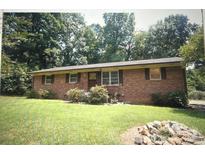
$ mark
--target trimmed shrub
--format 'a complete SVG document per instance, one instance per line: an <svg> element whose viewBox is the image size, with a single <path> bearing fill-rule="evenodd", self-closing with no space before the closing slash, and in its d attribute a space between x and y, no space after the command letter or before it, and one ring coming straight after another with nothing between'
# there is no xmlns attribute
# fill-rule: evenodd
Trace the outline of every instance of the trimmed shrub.
<svg viewBox="0 0 205 154"><path fill-rule="evenodd" d="M26 92L26 97L29 98L39 98L39 95L37 91L36 93L36 91L32 89L31 91Z"/></svg>
<svg viewBox="0 0 205 154"><path fill-rule="evenodd" d="M106 103L108 102L108 98L109 98L107 89L103 86L94 86L96 87L92 87L90 90L89 98L87 99L89 99L89 103L94 104L99 104Z"/></svg>
<svg viewBox="0 0 205 154"><path fill-rule="evenodd" d="M189 97L190 99L199 100L205 100L205 91L193 91L189 93Z"/></svg>
<svg viewBox="0 0 205 154"><path fill-rule="evenodd" d="M49 90L40 89L38 92L39 98L48 99L52 99L56 98L56 94L53 92Z"/></svg>
<svg viewBox="0 0 205 154"><path fill-rule="evenodd" d="M166 105L165 104L164 98L162 94L161 96L161 93L156 93L152 94L152 101L153 101L155 105L162 106Z"/></svg>
<svg viewBox="0 0 205 154"><path fill-rule="evenodd" d="M169 92L166 97L167 97L167 102L169 106L174 107L186 107L188 103L188 98L185 92L181 91L177 91L173 92Z"/></svg>
<svg viewBox="0 0 205 154"><path fill-rule="evenodd" d="M186 93L182 91L175 91L173 92L169 92L163 95L160 93L156 93L152 94L152 101L153 101L155 105L161 106L178 107L186 107L188 103L188 99Z"/></svg>
<svg viewBox="0 0 205 154"><path fill-rule="evenodd" d="M117 92L113 93L115 94L108 94L109 98L108 100L111 104L115 104L119 102L119 97L120 99L121 94Z"/></svg>
<svg viewBox="0 0 205 154"><path fill-rule="evenodd" d="M66 94L67 99L72 102L87 102L87 97L84 90L79 89L77 88L73 88L75 89L70 89Z"/></svg>

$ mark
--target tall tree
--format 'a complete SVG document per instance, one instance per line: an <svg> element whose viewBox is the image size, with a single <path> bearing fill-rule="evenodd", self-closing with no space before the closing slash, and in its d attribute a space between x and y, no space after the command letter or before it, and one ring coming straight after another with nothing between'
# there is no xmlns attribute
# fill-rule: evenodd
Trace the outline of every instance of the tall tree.
<svg viewBox="0 0 205 154"><path fill-rule="evenodd" d="M93 27L98 28L100 27L96 27L93 25L91 26L87 26L84 30L83 36L85 39L85 44L84 49L82 55L87 59L87 63L91 64L92 63L98 63L100 60L101 54L102 56L102 51L101 46L102 48L102 43L101 36L98 35L100 35L98 31L96 33L96 29L93 29L95 28Z"/></svg>
<svg viewBox="0 0 205 154"><path fill-rule="evenodd" d="M60 65L61 63L60 59L58 58L60 54L59 38L59 34L61 27L58 19L53 14L49 13L8 13L4 15L3 40L3 50L11 59L21 63L26 63L32 69L38 69L47 68Z"/></svg>
<svg viewBox="0 0 205 154"><path fill-rule="evenodd" d="M191 24L188 20L187 16L181 15L171 15L160 21L155 25L151 26L151 27L148 32L149 33L145 43L145 49L147 53L148 53L150 58L154 58L169 57L179 56L179 49L187 40L197 29L199 25L193 24Z"/></svg>
<svg viewBox="0 0 205 154"><path fill-rule="evenodd" d="M135 42L134 48L131 54L131 59L134 60L140 60L147 59L149 57L149 53L146 52L145 48L145 44L148 33L143 31L139 31L141 32L136 32L136 34L134 36L134 42L135 40L134 44Z"/></svg>
<svg viewBox="0 0 205 154"><path fill-rule="evenodd" d="M105 48L104 61L113 61L128 60L130 57L130 53L133 48L131 44L133 43L133 39L134 27L135 22L134 21L134 14L132 13L106 13L103 15L105 23L104 30L104 42Z"/></svg>
<svg viewBox="0 0 205 154"><path fill-rule="evenodd" d="M83 16L80 15L82 14L76 13L62 13L61 15L61 19L63 26L63 30L61 34L61 46L63 62L63 65L72 65L84 63L87 63L87 59L85 62L85 58L82 62L82 55L84 51L85 44L85 39L83 36L84 31L85 27L85 24Z"/></svg>
<svg viewBox="0 0 205 154"><path fill-rule="evenodd" d="M187 78L188 88L191 92L191 90L196 90L205 91L205 64L204 47L204 43L203 45L204 37L202 28L200 28L197 33L196 33L192 36L190 38L185 45L183 45L180 49L180 54L183 58L188 67L189 65L193 67L187 71Z"/></svg>
<svg viewBox="0 0 205 154"><path fill-rule="evenodd" d="M183 58L186 64L195 64L193 65L197 68L204 66L205 66L205 62L204 49L205 48L204 45L203 40L204 42L204 36L202 28L200 28L199 31L192 36L190 38L187 42L187 43L182 46L181 46L180 50L180 54Z"/></svg>

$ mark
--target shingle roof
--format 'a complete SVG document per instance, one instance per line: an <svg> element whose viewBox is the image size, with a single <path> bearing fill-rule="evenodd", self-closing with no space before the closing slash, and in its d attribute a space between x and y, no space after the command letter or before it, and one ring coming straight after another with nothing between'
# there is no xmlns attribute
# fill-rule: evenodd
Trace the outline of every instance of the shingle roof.
<svg viewBox="0 0 205 154"><path fill-rule="evenodd" d="M117 62L103 63L93 64L81 65L73 66L57 67L48 69L44 69L37 71L29 72L32 74L36 73L51 72L65 71L70 70L76 70L87 69L100 68L113 67L126 66L141 65L154 64L171 63L178 63L182 62L182 58L176 57L171 57L173 58L169 58L151 59L146 60L128 61Z"/></svg>

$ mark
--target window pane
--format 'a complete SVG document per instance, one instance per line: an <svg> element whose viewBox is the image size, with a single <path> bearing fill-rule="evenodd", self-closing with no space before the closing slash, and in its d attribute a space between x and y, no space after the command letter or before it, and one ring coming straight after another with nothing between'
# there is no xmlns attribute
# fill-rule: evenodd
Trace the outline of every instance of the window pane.
<svg viewBox="0 0 205 154"><path fill-rule="evenodd" d="M160 73L160 68L151 68L150 71L150 79L155 80L159 80L160 79L161 71Z"/></svg>
<svg viewBox="0 0 205 154"><path fill-rule="evenodd" d="M111 84L118 84L119 82L119 76L118 71L114 71L116 72L111 72Z"/></svg>
<svg viewBox="0 0 205 154"><path fill-rule="evenodd" d="M70 74L70 82L72 83L76 83L77 81L77 74Z"/></svg>
<svg viewBox="0 0 205 154"><path fill-rule="evenodd" d="M109 72L103 72L103 85L108 85L109 83Z"/></svg>
<svg viewBox="0 0 205 154"><path fill-rule="evenodd" d="M49 76L45 76L45 83L48 84L52 83L52 76L50 74Z"/></svg>

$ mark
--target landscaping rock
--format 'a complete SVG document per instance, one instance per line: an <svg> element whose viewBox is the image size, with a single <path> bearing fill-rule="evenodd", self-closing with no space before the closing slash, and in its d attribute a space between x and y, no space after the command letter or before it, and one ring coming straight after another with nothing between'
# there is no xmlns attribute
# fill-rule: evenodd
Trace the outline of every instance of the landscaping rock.
<svg viewBox="0 0 205 154"><path fill-rule="evenodd" d="M191 129L185 125L174 121L161 121L163 122L158 121L154 121L154 122L146 124L146 125L139 127L138 126L136 130L137 130L135 138L133 138L134 140L134 144L141 145L188 145L190 144L197 145L205 144L205 137L197 131L192 129Z"/></svg>
<svg viewBox="0 0 205 154"><path fill-rule="evenodd" d="M153 143L149 137L145 136L143 136L143 142L145 145L149 145L153 144Z"/></svg>
<svg viewBox="0 0 205 154"><path fill-rule="evenodd" d="M148 136L150 135L149 131L147 129L143 129L140 133L140 134Z"/></svg>
<svg viewBox="0 0 205 154"><path fill-rule="evenodd" d="M135 144L139 145L143 144L143 140L142 136L138 136L136 137L135 138Z"/></svg>
<svg viewBox="0 0 205 154"><path fill-rule="evenodd" d="M155 145L163 145L164 142L162 141L157 141L156 140Z"/></svg>
<svg viewBox="0 0 205 154"><path fill-rule="evenodd" d="M159 121L154 121L152 125L153 127L157 128L157 129L161 127L161 122Z"/></svg>
<svg viewBox="0 0 205 154"><path fill-rule="evenodd" d="M167 129L170 135L173 136L176 134L174 130L170 127L165 128L167 127L164 128Z"/></svg>
<svg viewBox="0 0 205 154"><path fill-rule="evenodd" d="M181 130L180 126L178 124L174 124L170 127L176 132L177 132Z"/></svg>
<svg viewBox="0 0 205 154"><path fill-rule="evenodd" d="M162 144L165 145L172 145L167 141L166 141Z"/></svg>

